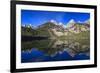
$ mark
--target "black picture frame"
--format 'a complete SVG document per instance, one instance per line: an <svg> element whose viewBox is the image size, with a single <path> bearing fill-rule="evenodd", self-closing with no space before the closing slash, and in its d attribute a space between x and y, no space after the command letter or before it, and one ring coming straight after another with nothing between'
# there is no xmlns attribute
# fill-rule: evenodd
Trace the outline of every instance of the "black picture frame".
<svg viewBox="0 0 100 73"><path fill-rule="evenodd" d="M72 4L68 4L56 3L52 3L40 2L26 1L11 1L11 38L10 36L11 45L10 43L11 49L11 58L10 65L11 63L10 69L12 70L9 70L13 73L14 72L25 72L34 71L38 71L53 70L57 70L61 69L59 70L64 69L73 69L86 68L97 67L97 6L90 5L86 5ZM94 49L95 47L94 54L94 64L80 65L68 66L64 66L50 67L45 67L41 68L43 67L39 68L30 68L16 69L16 5L34 5L47 6L62 7L67 7L78 8L93 9L94 11Z"/></svg>

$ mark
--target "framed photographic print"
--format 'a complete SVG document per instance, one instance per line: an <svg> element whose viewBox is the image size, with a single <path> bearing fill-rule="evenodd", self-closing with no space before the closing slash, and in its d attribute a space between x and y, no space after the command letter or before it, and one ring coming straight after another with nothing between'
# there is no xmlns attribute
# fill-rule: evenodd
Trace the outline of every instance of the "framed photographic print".
<svg viewBox="0 0 100 73"><path fill-rule="evenodd" d="M11 1L11 72L18 72L35 71L50 70L67 69L86 68L92 67L96 67L97 65L97 30L97 7L92 5L82 5L72 4L52 3L41 2L19 1Z"/></svg>

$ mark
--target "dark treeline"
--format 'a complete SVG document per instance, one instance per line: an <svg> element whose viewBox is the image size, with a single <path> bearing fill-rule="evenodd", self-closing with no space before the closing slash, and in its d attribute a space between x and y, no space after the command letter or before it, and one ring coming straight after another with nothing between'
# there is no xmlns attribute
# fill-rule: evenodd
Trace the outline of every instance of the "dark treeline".
<svg viewBox="0 0 100 73"><path fill-rule="evenodd" d="M48 39L48 37L42 36L21 36L21 41L30 41L37 40L41 40Z"/></svg>

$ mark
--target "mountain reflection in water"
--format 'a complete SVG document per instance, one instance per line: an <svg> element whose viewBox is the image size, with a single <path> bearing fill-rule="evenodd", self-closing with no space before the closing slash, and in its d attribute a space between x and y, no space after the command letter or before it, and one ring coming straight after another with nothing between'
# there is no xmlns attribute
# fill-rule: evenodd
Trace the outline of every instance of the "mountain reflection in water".
<svg viewBox="0 0 100 73"><path fill-rule="evenodd" d="M47 61L45 62L50 61L62 61L67 60L65 61L70 60L70 61L75 60L86 60L90 59L90 43L88 39L80 39L76 41L76 40L71 39L69 40L36 40L32 41L22 42L22 44L21 49L22 47L21 56L21 61L22 63L33 62L43 62Z"/></svg>

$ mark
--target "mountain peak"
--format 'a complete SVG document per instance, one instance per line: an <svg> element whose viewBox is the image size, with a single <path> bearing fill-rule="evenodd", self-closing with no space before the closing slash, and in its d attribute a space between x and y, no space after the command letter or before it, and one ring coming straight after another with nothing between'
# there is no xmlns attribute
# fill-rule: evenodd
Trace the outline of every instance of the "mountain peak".
<svg viewBox="0 0 100 73"><path fill-rule="evenodd" d="M77 22L79 23L83 23L85 22L79 21Z"/></svg>
<svg viewBox="0 0 100 73"><path fill-rule="evenodd" d="M76 23L74 19L71 19L67 24L67 28L71 27Z"/></svg>
<svg viewBox="0 0 100 73"><path fill-rule="evenodd" d="M59 25L63 25L63 23L61 22L59 22Z"/></svg>
<svg viewBox="0 0 100 73"><path fill-rule="evenodd" d="M57 22L56 21L52 19L52 20L49 21L52 23L57 24Z"/></svg>
<svg viewBox="0 0 100 73"><path fill-rule="evenodd" d="M75 21L76 20L72 19L67 23L75 23Z"/></svg>
<svg viewBox="0 0 100 73"><path fill-rule="evenodd" d="M89 19L85 21L86 24L90 24L90 19Z"/></svg>

